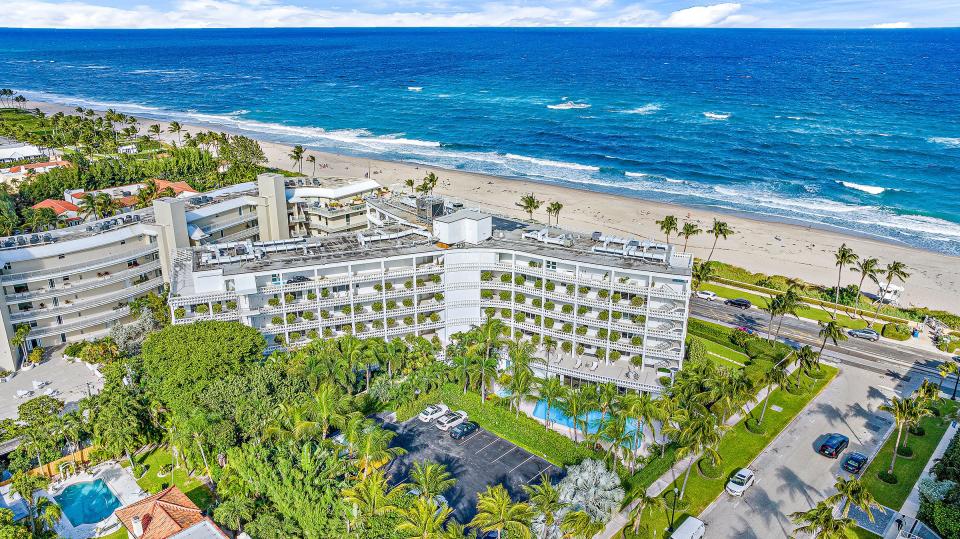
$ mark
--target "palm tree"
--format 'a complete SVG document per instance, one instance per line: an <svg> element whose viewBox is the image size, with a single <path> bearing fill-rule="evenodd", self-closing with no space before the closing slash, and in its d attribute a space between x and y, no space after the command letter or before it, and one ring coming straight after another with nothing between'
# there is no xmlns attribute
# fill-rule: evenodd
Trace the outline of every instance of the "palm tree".
<svg viewBox="0 0 960 539"><path fill-rule="evenodd" d="M564 538L577 539L589 539L598 533L603 530L604 524L593 520L587 512L582 510L570 511L564 514L560 526Z"/></svg>
<svg viewBox="0 0 960 539"><path fill-rule="evenodd" d="M666 243L670 244L670 235L674 232L678 232L678 221L676 217L672 215L667 215L661 220L657 220L656 222L659 226L661 230L666 236Z"/></svg>
<svg viewBox="0 0 960 539"><path fill-rule="evenodd" d="M46 229L54 225L57 221L57 217L55 213L51 208L41 207L30 211L25 224L35 232Z"/></svg>
<svg viewBox="0 0 960 539"><path fill-rule="evenodd" d="M521 370L512 375L507 387L510 392L509 401L510 399L510 406L516 411L516 417L519 417L521 404L530 399L534 383L534 375L528 370Z"/></svg>
<svg viewBox="0 0 960 539"><path fill-rule="evenodd" d="M819 364L819 356L822 354L828 340L832 341L835 346L839 346L839 342L845 341L847 340L847 336L842 326L834 318L826 322L818 322L821 328L818 334L823 340L819 350L817 364Z"/></svg>
<svg viewBox="0 0 960 539"><path fill-rule="evenodd" d="M888 412L892 414L897 428L897 437L890 465L888 469L888 474L893 474L897 455L904 426L908 424L912 418L912 414L911 405L908 399L897 397L893 397L889 404L880 405L879 410Z"/></svg>
<svg viewBox="0 0 960 539"><path fill-rule="evenodd" d="M558 490L552 485L547 474L542 474L539 483L534 485L524 485L523 488L529 499L529 503L537 514L543 517L543 526L540 535L541 539L547 536L548 531L555 525L557 515L566 505L560 498Z"/></svg>
<svg viewBox="0 0 960 539"><path fill-rule="evenodd" d="M366 429L361 435L356 450L362 475L365 477L383 463L388 461L394 457L404 454L406 450L400 447L390 447L390 442L396 434L378 427Z"/></svg>
<svg viewBox="0 0 960 539"><path fill-rule="evenodd" d="M908 428L904 436L903 447L906 447L911 428L915 428L923 417L929 416L933 414L928 402L923 399L922 395L916 394L911 398L907 400L907 408L908 412L906 425Z"/></svg>
<svg viewBox="0 0 960 539"><path fill-rule="evenodd" d="M36 516L40 529L44 530L55 535L55 526L59 523L63 516L63 511L61 506L46 497L39 497L36 502Z"/></svg>
<svg viewBox="0 0 960 539"><path fill-rule="evenodd" d="M786 315L791 315L795 317L799 320L799 316L796 311L804 306L796 287L791 286L785 293L780 296L780 317L774 337L774 340L778 340L782 327L783 321Z"/></svg>
<svg viewBox="0 0 960 539"><path fill-rule="evenodd" d="M533 193L523 196L517 204L523 211L527 212L530 220L533 221L533 212L540 208L542 201L537 199Z"/></svg>
<svg viewBox="0 0 960 539"><path fill-rule="evenodd" d="M303 146L298 144L293 147L291 152L288 156L292 159L294 165L298 166L298 170L302 173L302 163L305 150L304 150Z"/></svg>
<svg viewBox="0 0 960 539"><path fill-rule="evenodd" d="M11 479L11 490L20 496L27 505L28 513L28 520L31 530L37 532L34 492L46 487L48 483L46 477L31 475L25 472L16 472Z"/></svg>
<svg viewBox="0 0 960 539"><path fill-rule="evenodd" d="M691 237L702 233L702 229L695 223L685 222L683 226L679 232L679 236L684 237L684 244L683 251L685 252L687 249L688 242Z"/></svg>
<svg viewBox="0 0 960 539"><path fill-rule="evenodd" d="M838 476L834 487L839 492L827 498L826 502L835 506L838 502L842 502L841 515L845 518L849 516L849 511L851 507L856 507L867 515L871 523L875 521L872 511L872 507L880 508L881 507L859 478L854 476L848 479Z"/></svg>
<svg viewBox="0 0 960 539"><path fill-rule="evenodd" d="M573 425L574 438L575 442L579 442L578 434L580 430L580 426L583 425L584 435L587 436L586 414L591 410L594 398L586 392L583 385L579 388L569 390L558 406L566 416L571 418Z"/></svg>
<svg viewBox="0 0 960 539"><path fill-rule="evenodd" d="M774 319L783 313L783 304L782 295L776 295L765 298L765 305L761 306L761 310L767 312L769 316L767 336L768 334L768 341L772 343L774 341L773 332L773 325Z"/></svg>
<svg viewBox="0 0 960 539"><path fill-rule="evenodd" d="M409 178L405 180L404 185L410 189L411 194L415 193L414 192L415 184L416 183L414 179L410 178Z"/></svg>
<svg viewBox="0 0 960 539"><path fill-rule="evenodd" d="M627 525L621 531L621 538L626 539L626 531L629 527L635 536L640 536L640 531L644 524L644 513L647 508L651 508L651 512L656 509L666 509L666 502L664 498L660 496L648 496L645 491L641 490L634 499L635 506L629 515Z"/></svg>
<svg viewBox="0 0 960 539"><path fill-rule="evenodd" d="M761 381L767 388L767 396L764 400L764 405L757 425L762 424L764 419L771 396L774 384L786 389L790 383L789 375L784 361L781 361L776 364L772 365L764 371Z"/></svg>
<svg viewBox="0 0 960 539"><path fill-rule="evenodd" d="M716 466L723 460L717 448L724 433L729 427L721 423L715 414L709 413L692 415L682 421L678 429L678 442L680 446L677 451L677 459L681 461L684 457L703 454L703 458L708 458ZM691 470L696 463L692 461L686 472L679 496L683 498Z"/></svg>
<svg viewBox="0 0 960 539"><path fill-rule="evenodd" d="M645 440L644 431L645 427L652 424L653 420L662 420L660 409L649 392L643 392L639 393L629 393L621 399L622 413L635 420L634 437L631 447L634 451L640 450L642 454ZM633 459L630 460L630 471L633 472L634 464Z"/></svg>
<svg viewBox="0 0 960 539"><path fill-rule="evenodd" d="M434 499L426 500L419 498L402 514L402 519L397 528L403 535L401 536L408 539L442 539L444 532L444 524L453 510L446 506L440 508Z"/></svg>
<svg viewBox="0 0 960 539"><path fill-rule="evenodd" d="M545 401L546 408L546 412L544 420L547 427L551 425L550 414L550 410L553 405L567 393L566 388L558 378L552 376L537 380L537 392L540 398Z"/></svg>
<svg viewBox="0 0 960 539"><path fill-rule="evenodd" d="M699 290L702 285L710 282L714 277L713 264L710 262L701 262L696 264L695 262L692 273L692 283L694 290Z"/></svg>
<svg viewBox="0 0 960 539"><path fill-rule="evenodd" d="M857 524L853 519L845 517L836 518L833 513L834 505L825 501L821 501L813 508L805 512L796 512L789 515L790 520L799 526L793 530L795 534L800 533L810 534L819 539L845 539L848 531Z"/></svg>
<svg viewBox="0 0 960 539"><path fill-rule="evenodd" d="M182 125L175 121L171 121L168 126L168 132L177 136L178 145L182 143L182 139L181 139L180 135L183 130Z"/></svg>
<svg viewBox="0 0 960 539"><path fill-rule="evenodd" d="M236 537L242 530L244 523L251 521L254 517L254 503L251 498L244 496L234 496L220 503L213 511L213 518L217 523L234 531L233 537Z"/></svg>
<svg viewBox="0 0 960 539"><path fill-rule="evenodd" d="M456 480L448 470L445 465L435 463L415 462L412 467L409 473L409 478L411 485L419 491L419 496L425 499L429 499L442 494L454 486Z"/></svg>
<svg viewBox="0 0 960 539"><path fill-rule="evenodd" d="M320 425L321 438L325 438L331 426L341 425L346 418L346 413L350 408L350 399L345 395L331 382L326 382L321 384L314 393L313 400L310 409L310 414Z"/></svg>
<svg viewBox="0 0 960 539"><path fill-rule="evenodd" d="M907 272L907 265L898 261L894 261L886 266L882 271L877 273L886 276L886 284L881 291L880 296L877 301L876 309L874 315L874 321L875 323L879 315L879 311L884 301L884 296L887 294L894 279L904 282L911 274Z"/></svg>
<svg viewBox="0 0 960 539"><path fill-rule="evenodd" d="M469 526L477 528L485 532L497 531L497 539L501 539L505 533L508 538L530 539L533 535L529 527L533 516L533 510L528 503L514 503L504 487L499 484L492 487L488 486L483 493L478 494L477 511Z"/></svg>
<svg viewBox="0 0 960 539"><path fill-rule="evenodd" d="M390 514L397 510L397 504L403 495L407 485L401 484L391 488L383 472L377 469L369 475L355 482L348 488L343 491L343 498L344 502L354 507L356 512L368 519Z"/></svg>
<svg viewBox="0 0 960 539"><path fill-rule="evenodd" d="M793 384L800 386L800 378L801 374L811 372L818 367L820 354L816 352L808 345L804 345L801 349L796 351L793 357L797 366L796 373L796 378Z"/></svg>
<svg viewBox="0 0 960 539"><path fill-rule="evenodd" d="M264 429L264 439L274 439L285 442L301 441L316 436L320 431L320 423L313 419L311 405L304 403L297 404L289 403L281 403L274 412L274 417Z"/></svg>
<svg viewBox="0 0 960 539"><path fill-rule="evenodd" d="M162 132L161 126L158 124L154 124L149 126L148 131L151 134L157 137L157 141L160 142L160 135Z"/></svg>
<svg viewBox="0 0 960 539"><path fill-rule="evenodd" d="M708 231L715 238L708 257L707 262L711 260L719 238L722 236L725 240L730 236L735 234L735 231L725 222L714 219L713 224Z"/></svg>
<svg viewBox="0 0 960 539"><path fill-rule="evenodd" d="M498 352L503 344L503 333L504 325L503 321L497 318L487 318L483 323L474 330L477 343L481 347L484 368L480 372L481 396L485 399L486 375L490 372L486 369L492 365L492 370L495 375L498 359L494 354Z"/></svg>
<svg viewBox="0 0 960 539"><path fill-rule="evenodd" d="M546 210L548 214L548 226L549 224L549 216L554 216L556 220L556 224L559 225L559 213L563 208L563 204L557 201L553 201L547 206Z"/></svg>
<svg viewBox="0 0 960 539"><path fill-rule="evenodd" d="M958 385L960 385L960 365L955 361L945 361L939 366L938 371L941 378L941 387L943 382L952 375L956 377L953 392L951 398L952 400L956 400Z"/></svg>
<svg viewBox="0 0 960 539"><path fill-rule="evenodd" d="M857 286L857 293L855 307L859 307L859 302L864 281L868 278L872 280L876 279L879 268L879 261L877 258L869 257L858 260L853 267L848 268L850 271L858 273L861 276Z"/></svg>
<svg viewBox="0 0 960 539"><path fill-rule="evenodd" d="M838 249L835 255L835 261L838 268L838 279L835 291L835 304L834 315L836 315L838 307L841 281L843 268L858 261L860 257L854 251L843 243Z"/></svg>
<svg viewBox="0 0 960 539"><path fill-rule="evenodd" d="M312 164L312 172L311 176L314 177L316 176L316 160L317 162L316 156L311 154L307 156L306 161Z"/></svg>

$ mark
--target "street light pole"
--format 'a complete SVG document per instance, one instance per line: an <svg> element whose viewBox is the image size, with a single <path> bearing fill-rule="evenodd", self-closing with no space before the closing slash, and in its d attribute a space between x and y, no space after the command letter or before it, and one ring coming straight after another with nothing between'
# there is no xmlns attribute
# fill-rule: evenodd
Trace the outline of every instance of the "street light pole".
<svg viewBox="0 0 960 539"><path fill-rule="evenodd" d="M674 495L673 499L669 526L668 527L668 532L673 532L674 530L675 517L675 513L677 501L679 494L679 489L675 486L673 490Z"/></svg>

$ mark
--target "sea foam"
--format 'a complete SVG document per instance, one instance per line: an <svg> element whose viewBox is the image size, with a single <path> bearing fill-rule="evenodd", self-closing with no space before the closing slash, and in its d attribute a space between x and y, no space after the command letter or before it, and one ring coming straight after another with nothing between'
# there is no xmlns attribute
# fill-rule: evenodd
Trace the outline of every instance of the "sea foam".
<svg viewBox="0 0 960 539"><path fill-rule="evenodd" d="M649 115L654 114L662 109L662 105L655 103L651 103L644 105L631 109L617 111L624 114Z"/></svg>
<svg viewBox="0 0 960 539"><path fill-rule="evenodd" d="M847 188L863 192L874 195L879 195L887 191L887 188L876 186L867 185L859 184L853 182L843 181L837 181L837 183Z"/></svg>
<svg viewBox="0 0 960 539"><path fill-rule="evenodd" d="M703 116L711 120L726 120L730 118L731 114L729 113L704 112L703 112Z"/></svg>
<svg viewBox="0 0 960 539"><path fill-rule="evenodd" d="M953 148L960 148L960 137L932 137L927 139L928 142L934 143Z"/></svg>

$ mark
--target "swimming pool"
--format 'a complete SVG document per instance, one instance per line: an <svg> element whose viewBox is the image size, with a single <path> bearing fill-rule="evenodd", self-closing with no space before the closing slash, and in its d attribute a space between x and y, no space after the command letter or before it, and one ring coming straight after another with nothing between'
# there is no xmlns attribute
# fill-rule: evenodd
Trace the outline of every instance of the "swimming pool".
<svg viewBox="0 0 960 539"><path fill-rule="evenodd" d="M53 497L61 507L65 515L74 526L97 523L110 517L114 510L121 506L120 502L110 490L104 480L99 480L74 484L67 487L58 495Z"/></svg>
<svg viewBox="0 0 960 539"><path fill-rule="evenodd" d="M573 423L572 418L568 416L555 405L550 407L550 422L557 423L573 429ZM600 427L603 416L600 411L594 410L587 413L585 416L587 423L587 431L592 434L597 432ZM546 400L538 400L534 409L534 416L539 419L544 420L546 416ZM633 419L627 419L627 431L632 438L637 429L637 422ZM628 446L632 443L632 439L624 444Z"/></svg>

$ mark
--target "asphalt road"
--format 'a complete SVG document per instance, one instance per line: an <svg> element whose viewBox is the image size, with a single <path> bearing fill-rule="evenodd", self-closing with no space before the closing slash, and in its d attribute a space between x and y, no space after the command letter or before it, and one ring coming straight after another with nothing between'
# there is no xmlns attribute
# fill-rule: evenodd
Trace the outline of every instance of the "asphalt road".
<svg viewBox="0 0 960 539"><path fill-rule="evenodd" d="M917 368L929 374L935 374L937 368L945 358L945 356L919 350L891 342L880 341L872 342L856 338L850 337L838 346L828 343L824 353L825 357L841 363L857 365L862 368L884 374L893 366L904 368ZM718 321L732 325L746 327L765 333L769 319L766 313L755 307L748 310L743 310L724 305L721 300L707 301L694 298L691 301L691 312L694 317L710 321ZM792 317L785 317L779 337L791 344L808 344L818 349L822 341L818 336L819 325L814 321Z"/></svg>
<svg viewBox="0 0 960 539"><path fill-rule="evenodd" d="M749 465L757 474L757 482L741 499L724 493L699 517L708 524L707 538L767 538L791 536L793 529L788 517L791 512L804 511L835 492L833 485L838 475L850 475L839 470L843 456L836 460L820 456L815 450L827 433L837 432L850 437L850 447L844 452L857 451L872 456L891 424L890 414L878 411L878 407L893 396L910 394L926 376L915 370L878 373L851 366L841 366L841 374L798 415L796 419Z"/></svg>

